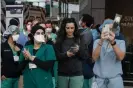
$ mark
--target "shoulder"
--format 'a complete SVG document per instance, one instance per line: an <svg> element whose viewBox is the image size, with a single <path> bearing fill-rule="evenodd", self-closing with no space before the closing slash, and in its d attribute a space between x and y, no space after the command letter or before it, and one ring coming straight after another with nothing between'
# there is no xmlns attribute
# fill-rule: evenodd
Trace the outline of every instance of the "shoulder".
<svg viewBox="0 0 133 88"><path fill-rule="evenodd" d="M92 35L92 31L90 29L86 31L86 35L90 36L90 37L94 36Z"/></svg>
<svg viewBox="0 0 133 88"><path fill-rule="evenodd" d="M80 34L83 36L92 36L92 34L91 30L85 30Z"/></svg>
<svg viewBox="0 0 133 88"><path fill-rule="evenodd" d="M99 39L97 39L93 42L96 43L97 43L101 40Z"/></svg>
<svg viewBox="0 0 133 88"><path fill-rule="evenodd" d="M116 43L119 44L125 44L125 42L126 41L122 40L115 39Z"/></svg>
<svg viewBox="0 0 133 88"><path fill-rule="evenodd" d="M52 35L57 35L54 33L52 33Z"/></svg>
<svg viewBox="0 0 133 88"><path fill-rule="evenodd" d="M54 33L51 34L55 37L58 36Z"/></svg>
<svg viewBox="0 0 133 88"><path fill-rule="evenodd" d="M23 48L28 48L34 46L32 45L27 45Z"/></svg>
<svg viewBox="0 0 133 88"><path fill-rule="evenodd" d="M8 45L7 41L1 43L1 48L6 47L4 46L8 46Z"/></svg>
<svg viewBox="0 0 133 88"><path fill-rule="evenodd" d="M43 48L44 47L48 48L46 49L53 48L53 46L49 44L43 44Z"/></svg>
<svg viewBox="0 0 133 88"><path fill-rule="evenodd" d="M3 50L5 46L5 42L1 43L1 50Z"/></svg>

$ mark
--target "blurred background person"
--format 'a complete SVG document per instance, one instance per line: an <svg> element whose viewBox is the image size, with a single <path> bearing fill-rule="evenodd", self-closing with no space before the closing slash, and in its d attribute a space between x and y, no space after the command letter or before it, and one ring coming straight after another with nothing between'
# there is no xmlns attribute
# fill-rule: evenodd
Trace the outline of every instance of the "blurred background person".
<svg viewBox="0 0 133 88"><path fill-rule="evenodd" d="M43 27L45 30L46 27L45 22L42 22L38 24Z"/></svg>
<svg viewBox="0 0 133 88"><path fill-rule="evenodd" d="M9 25L8 27L12 25L14 25L18 27L18 30L20 26L20 22L18 18L15 17L11 19L10 18ZM2 35L2 42L5 42L6 40Z"/></svg>
<svg viewBox="0 0 133 88"><path fill-rule="evenodd" d="M32 27L39 23L39 20L36 19L32 21Z"/></svg>
<svg viewBox="0 0 133 88"><path fill-rule="evenodd" d="M12 25L14 25L18 27L19 29L20 27L20 23L19 18L13 17L15 18L12 18L9 22L9 26Z"/></svg>
<svg viewBox="0 0 133 88"><path fill-rule="evenodd" d="M48 20L45 25L46 25L45 33L47 37L47 43L49 44L53 43L53 45L56 41L57 35L55 34L56 32L54 28L52 26L52 22ZM52 42L51 43L51 41L52 41Z"/></svg>
<svg viewBox="0 0 133 88"><path fill-rule="evenodd" d="M93 41L94 41L100 37L101 33L100 29L99 31L100 24L95 25L97 26L93 25L95 26L91 28L91 30L93 37Z"/></svg>
<svg viewBox="0 0 133 88"><path fill-rule="evenodd" d="M91 88L93 76L94 76L93 71L93 66L92 57L93 41L93 37L92 33L91 28L94 23L94 21L93 17L87 14L83 14L79 22L79 24L81 27L81 29L79 29L80 37L80 45L81 51L80 51L81 53L80 54L85 57L82 57L84 61L83 62L83 69L84 81L83 88Z"/></svg>
<svg viewBox="0 0 133 88"><path fill-rule="evenodd" d="M53 24L52 21L48 20L45 22L46 29L47 28L52 28L52 33L56 33L56 29L53 28Z"/></svg>
<svg viewBox="0 0 133 88"><path fill-rule="evenodd" d="M46 20L45 27L46 40L46 44L54 45L56 41L57 35L56 36L56 31L53 27L53 25L51 21L49 19L47 22ZM57 62L55 62L54 67L52 71L53 81L53 86L54 84L53 88L55 88L57 85L57 64L58 66Z"/></svg>
<svg viewBox="0 0 133 88"><path fill-rule="evenodd" d="M25 22L24 29L21 30L19 38L17 42L18 43L24 46L25 46L26 42L30 40L29 36L27 36L31 33L32 25L32 20L27 20L29 21Z"/></svg>

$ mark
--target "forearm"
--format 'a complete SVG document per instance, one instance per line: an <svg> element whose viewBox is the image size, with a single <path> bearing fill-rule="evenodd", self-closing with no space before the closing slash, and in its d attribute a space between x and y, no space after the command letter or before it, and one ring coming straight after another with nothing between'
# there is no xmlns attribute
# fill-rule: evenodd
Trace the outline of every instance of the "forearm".
<svg viewBox="0 0 133 88"><path fill-rule="evenodd" d="M46 61L42 61L36 58L32 61L34 63L39 67L45 70L46 71L48 71L53 68L54 63L55 61L54 60Z"/></svg>
<svg viewBox="0 0 133 88"><path fill-rule="evenodd" d="M20 61L18 68L17 69L17 73L21 73L25 68L26 66L29 62L29 60L25 60L21 62Z"/></svg>
<svg viewBox="0 0 133 88"><path fill-rule="evenodd" d="M102 41L100 40L98 43L96 48L93 52L92 56L94 61L96 61L100 56L101 49L102 45Z"/></svg>
<svg viewBox="0 0 133 88"><path fill-rule="evenodd" d="M116 55L118 60L120 60L120 61L124 59L125 54L126 53L121 50L120 49L117 45L113 45L115 46L112 46L114 51Z"/></svg>

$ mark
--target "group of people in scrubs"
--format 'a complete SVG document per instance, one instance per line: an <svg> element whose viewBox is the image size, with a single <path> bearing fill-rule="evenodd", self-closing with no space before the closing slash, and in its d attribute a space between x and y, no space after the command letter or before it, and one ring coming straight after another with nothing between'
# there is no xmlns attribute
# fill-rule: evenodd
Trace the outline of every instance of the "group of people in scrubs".
<svg viewBox="0 0 133 88"><path fill-rule="evenodd" d="M79 24L81 27L79 30L77 23L74 18L64 18L62 22L58 31L54 32L49 21L48 20L47 24L38 22L32 25L32 21L27 21L25 26L26 30L20 30L19 25L13 24L9 26L7 30L3 34L6 41L2 43L1 48L2 65L1 70L2 71L1 78L1 88L18 88L19 83L20 79L23 80L23 88L56 88L54 87L61 88L94 88L93 83L95 82L98 88L124 88L123 81L122 76L121 78L122 72L122 67L121 62L124 58L126 50L125 45L125 40L116 38L116 36L120 36L120 27L118 26L116 32L109 31L105 31L104 26L108 25L110 29L113 27L113 20L107 18L99 28L101 30L101 34L95 35L100 37L96 37L94 41L92 30L94 30L91 28L94 23L94 18L87 14L83 14ZM89 56L90 52L88 52L88 47L92 45L92 50L91 57ZM13 18L14 22L19 23L15 18ZM23 78L20 77L23 76Z"/></svg>

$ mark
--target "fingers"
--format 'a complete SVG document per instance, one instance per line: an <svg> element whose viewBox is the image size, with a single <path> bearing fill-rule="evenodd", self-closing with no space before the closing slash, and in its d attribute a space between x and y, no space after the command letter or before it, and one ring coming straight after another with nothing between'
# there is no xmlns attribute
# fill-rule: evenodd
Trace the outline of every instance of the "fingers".
<svg viewBox="0 0 133 88"><path fill-rule="evenodd" d="M67 56L70 57L74 56L74 54L72 52L68 51L67 52Z"/></svg>
<svg viewBox="0 0 133 88"><path fill-rule="evenodd" d="M7 79L6 78L4 75L0 78L3 80Z"/></svg>
<svg viewBox="0 0 133 88"><path fill-rule="evenodd" d="M23 54L26 60L27 60L31 58L31 54L30 54L29 50L24 49Z"/></svg>
<svg viewBox="0 0 133 88"><path fill-rule="evenodd" d="M110 35L111 36L115 37L115 35L111 30Z"/></svg>
<svg viewBox="0 0 133 88"><path fill-rule="evenodd" d="M113 24L109 24L109 28L112 28L113 26Z"/></svg>
<svg viewBox="0 0 133 88"><path fill-rule="evenodd" d="M109 35L109 34L110 33L106 32L102 34L101 37L103 40L108 39Z"/></svg>
<svg viewBox="0 0 133 88"><path fill-rule="evenodd" d="M20 51L20 48L17 46L15 46L15 51Z"/></svg>
<svg viewBox="0 0 133 88"><path fill-rule="evenodd" d="M25 58L28 58L28 52L27 51L23 51L23 54Z"/></svg>

